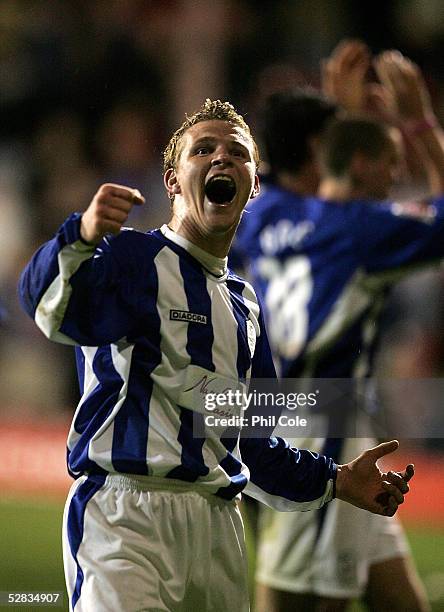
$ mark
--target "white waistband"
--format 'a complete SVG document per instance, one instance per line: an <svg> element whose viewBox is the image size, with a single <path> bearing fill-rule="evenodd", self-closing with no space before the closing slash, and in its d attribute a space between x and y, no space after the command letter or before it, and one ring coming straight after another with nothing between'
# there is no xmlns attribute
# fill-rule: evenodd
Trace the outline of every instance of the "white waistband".
<svg viewBox="0 0 444 612"><path fill-rule="evenodd" d="M188 482L177 479L119 473L109 473L106 478L105 484L116 488L124 488L144 492L150 492L161 491L179 493L196 493L210 500L231 504L235 504L237 500L227 500L215 495L215 491L211 490L211 486L196 482Z"/></svg>

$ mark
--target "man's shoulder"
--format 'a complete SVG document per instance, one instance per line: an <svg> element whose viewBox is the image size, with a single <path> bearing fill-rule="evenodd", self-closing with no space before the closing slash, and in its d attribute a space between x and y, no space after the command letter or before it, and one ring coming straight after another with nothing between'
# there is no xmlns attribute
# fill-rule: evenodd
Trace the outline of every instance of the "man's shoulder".
<svg viewBox="0 0 444 612"><path fill-rule="evenodd" d="M123 227L118 235L107 236L103 241L114 250L125 250L129 248L141 249L145 251L161 246L165 243L161 231L158 229L153 229L145 232L128 227Z"/></svg>
<svg viewBox="0 0 444 612"><path fill-rule="evenodd" d="M165 247L165 241L160 230L155 229L145 232L125 227L116 235L112 235L106 236L98 246L96 253L97 255L110 256L127 266L133 267L136 264L136 268L148 265L152 262L161 249Z"/></svg>

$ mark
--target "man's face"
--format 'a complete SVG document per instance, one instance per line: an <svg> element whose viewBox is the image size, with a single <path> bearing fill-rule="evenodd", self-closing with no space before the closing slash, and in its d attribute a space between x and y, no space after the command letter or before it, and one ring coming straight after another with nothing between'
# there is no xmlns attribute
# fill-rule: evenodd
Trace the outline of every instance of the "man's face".
<svg viewBox="0 0 444 612"><path fill-rule="evenodd" d="M211 120L197 123L185 132L175 170L169 169L165 175L165 182L168 192L175 196L174 213L191 234L206 237L213 235L229 235L230 239L239 221L242 210L251 196L258 195L259 185L253 153L254 151L252 139L240 128L222 120ZM227 194L227 201L217 202L211 199L219 199L212 196L209 186L216 183L230 185Z"/></svg>

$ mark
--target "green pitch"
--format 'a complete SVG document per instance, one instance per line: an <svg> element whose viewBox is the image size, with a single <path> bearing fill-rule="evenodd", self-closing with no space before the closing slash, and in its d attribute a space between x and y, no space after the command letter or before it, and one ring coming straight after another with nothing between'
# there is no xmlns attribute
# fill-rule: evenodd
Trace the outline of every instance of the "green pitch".
<svg viewBox="0 0 444 612"><path fill-rule="evenodd" d="M22 609L28 612L34 610L42 612L68 610L68 605L63 576L61 541L61 530L63 507L62 503L24 500L1 500L0 505L0 591L31 592L52 592L63 591L63 606L55 607L25 605ZM1 608L15 610L20 608Z"/></svg>
<svg viewBox="0 0 444 612"><path fill-rule="evenodd" d="M0 508L0 591L38 591L43 592L64 591L64 583L62 565L61 539L60 535L63 507L61 503L25 500L1 500ZM424 581L432 603L432 611L437 612L444 610L444 527L440 530L408 530L408 535L419 571ZM68 609L66 594L64 594L64 605L60 607L39 607L25 606L23 610L51 611ZM251 566L255 562L251 544L252 538L247 524L247 541L249 545ZM357 606L350 612L357 612L362 609Z"/></svg>
<svg viewBox="0 0 444 612"><path fill-rule="evenodd" d="M418 571L425 585L431 604L431 612L444 612L444 522L441 528L415 530L411 528L406 529L407 534ZM248 552L250 589L253 593L254 581L254 564L255 560L254 547L254 538L248 511L243 512ZM350 606L349 612L364 612L368 609L356 602Z"/></svg>

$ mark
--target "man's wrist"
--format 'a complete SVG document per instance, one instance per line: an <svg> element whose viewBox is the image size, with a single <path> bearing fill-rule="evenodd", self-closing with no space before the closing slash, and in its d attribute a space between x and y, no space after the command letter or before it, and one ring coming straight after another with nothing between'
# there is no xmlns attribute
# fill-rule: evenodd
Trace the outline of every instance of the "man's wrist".
<svg viewBox="0 0 444 612"><path fill-rule="evenodd" d="M84 238L80 232L80 240L83 244L87 246L92 247L96 246L96 244L92 242L90 242L85 239Z"/></svg>
<svg viewBox="0 0 444 612"><path fill-rule="evenodd" d="M336 465L336 477L334 483L334 497L343 500L348 501L347 496L345 490L347 487L347 482L350 470L347 464L341 465Z"/></svg>
<svg viewBox="0 0 444 612"><path fill-rule="evenodd" d="M85 230L85 226L83 220L83 214L80 220L80 230L79 228L80 241L84 244L91 247L95 247L100 241L96 241L90 240L89 239Z"/></svg>

